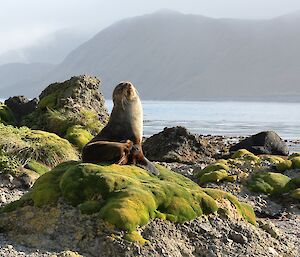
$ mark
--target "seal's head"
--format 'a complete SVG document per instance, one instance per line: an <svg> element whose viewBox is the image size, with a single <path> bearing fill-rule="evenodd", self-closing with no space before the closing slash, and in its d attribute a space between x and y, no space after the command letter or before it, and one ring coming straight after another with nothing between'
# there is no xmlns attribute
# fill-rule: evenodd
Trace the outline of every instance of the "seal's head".
<svg viewBox="0 0 300 257"><path fill-rule="evenodd" d="M113 92L113 101L114 105L119 106L121 106L124 110L125 108L125 106L130 102L136 100L134 99L138 99L138 94L136 89L131 82L124 81L124 82L119 83L115 88Z"/></svg>

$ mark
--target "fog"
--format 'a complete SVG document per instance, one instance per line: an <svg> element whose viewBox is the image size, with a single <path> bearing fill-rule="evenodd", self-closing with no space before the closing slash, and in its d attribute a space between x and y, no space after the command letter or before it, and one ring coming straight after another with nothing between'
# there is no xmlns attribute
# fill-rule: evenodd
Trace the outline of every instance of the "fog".
<svg viewBox="0 0 300 257"><path fill-rule="evenodd" d="M300 0L209 0L154 0L150 1L146 0L75 0L42 0L1 0L0 17L0 31L1 35L0 48L0 54L10 50L28 47L38 42L44 37L59 30L64 29L84 30L86 34L91 35L104 28L114 22L126 17L140 15L162 9L170 9L186 13L192 13L217 18L262 19L266 19L292 12L300 10Z"/></svg>

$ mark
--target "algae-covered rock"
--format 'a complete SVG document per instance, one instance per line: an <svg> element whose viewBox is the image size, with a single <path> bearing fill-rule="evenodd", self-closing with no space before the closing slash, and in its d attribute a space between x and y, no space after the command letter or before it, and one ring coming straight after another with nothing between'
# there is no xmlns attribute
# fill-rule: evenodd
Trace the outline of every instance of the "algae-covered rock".
<svg viewBox="0 0 300 257"><path fill-rule="evenodd" d="M300 169L300 157L294 157L290 159L292 162L292 167L295 169Z"/></svg>
<svg viewBox="0 0 300 257"><path fill-rule="evenodd" d="M297 200L300 200L300 188L297 189L292 191L290 195L291 195L291 197Z"/></svg>
<svg viewBox="0 0 300 257"><path fill-rule="evenodd" d="M286 160L281 157L274 155L266 155L259 157L262 159L260 160L267 161L272 164L276 164L275 165L285 161Z"/></svg>
<svg viewBox="0 0 300 257"><path fill-rule="evenodd" d="M80 209L87 214L97 213L98 217L120 228L130 232L135 231L137 227L147 224L150 219L163 217L174 222L182 222L193 219L204 214L215 213L224 206L224 201L232 205L232 215L248 221L255 225L255 218L252 208L246 205L241 203L234 197L228 193L219 190L209 189L202 189L197 184L185 177L160 166L156 166L160 171L160 176L155 176L140 168L135 166L105 165L97 165L72 161L60 164L51 171L45 174L38 179L29 193L25 195L18 201L8 205L2 209L2 212L12 211L23 206L29 205L33 205L40 208L55 205L62 199L69 204Z"/></svg>
<svg viewBox="0 0 300 257"><path fill-rule="evenodd" d="M258 162L260 159L259 157L245 149L241 149L237 151L232 155L233 160L234 159L243 159L245 160L254 161Z"/></svg>
<svg viewBox="0 0 300 257"><path fill-rule="evenodd" d="M276 170L280 172L286 171L287 170L292 169L293 164L291 160L283 160L285 161L279 162L276 166Z"/></svg>
<svg viewBox="0 0 300 257"><path fill-rule="evenodd" d="M217 162L207 166L202 170L198 171L194 171L199 179L200 184L204 184L210 182L219 182L223 180L227 179L228 175L227 170L228 172L229 168L224 162Z"/></svg>
<svg viewBox="0 0 300 257"><path fill-rule="evenodd" d="M41 129L46 131L55 133L63 137L66 135L68 129L75 125L79 125L94 135L98 134L106 123L108 118L108 114L105 105L105 101L103 96L99 91L100 81L95 77L83 75L83 76L72 77L71 79L61 83L55 83L50 85L40 94L39 98L40 100L36 111L26 117L24 120L25 125L35 129Z"/></svg>
<svg viewBox="0 0 300 257"><path fill-rule="evenodd" d="M12 112L8 106L0 102L0 122L6 125L9 124L15 124L16 120L15 117Z"/></svg>
<svg viewBox="0 0 300 257"><path fill-rule="evenodd" d="M60 163L69 160L78 160L78 153L67 140L61 138L53 133L49 133L44 131L36 130L32 130L28 128L24 127L18 128L11 126L5 126L4 124L0 124L0 148L4 151L6 155L12 158L16 158L19 162L25 165L27 163L31 160L33 160L45 165L51 167L55 166Z"/></svg>
<svg viewBox="0 0 300 257"><path fill-rule="evenodd" d="M275 194L279 194L284 192L286 188L286 186L291 179L288 177L280 173L266 172L257 172L259 173L254 174L251 179L248 183L248 187L251 191L256 192L260 192L266 194L274 195Z"/></svg>

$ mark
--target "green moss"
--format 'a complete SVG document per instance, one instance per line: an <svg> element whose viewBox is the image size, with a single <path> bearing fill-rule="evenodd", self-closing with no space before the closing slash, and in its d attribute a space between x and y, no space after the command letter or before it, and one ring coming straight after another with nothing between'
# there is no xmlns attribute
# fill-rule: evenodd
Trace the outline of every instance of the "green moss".
<svg viewBox="0 0 300 257"><path fill-rule="evenodd" d="M300 169L300 157L295 157L291 158L291 159L293 166L294 169Z"/></svg>
<svg viewBox="0 0 300 257"><path fill-rule="evenodd" d="M70 142L76 146L81 150L93 137L93 135L83 127L79 125L76 125L69 128L68 129L66 133L65 138Z"/></svg>
<svg viewBox="0 0 300 257"><path fill-rule="evenodd" d="M286 190L285 189L285 188L287 184L290 180L290 178L284 175L279 173L265 172L259 172L255 174L254 174L251 179L248 183L248 187L251 191L255 192L259 192L272 195L275 194L279 194Z"/></svg>
<svg viewBox="0 0 300 257"><path fill-rule="evenodd" d="M287 170L292 169L292 161L290 160L283 160L283 161L278 163L276 166L276 170L282 172Z"/></svg>
<svg viewBox="0 0 300 257"><path fill-rule="evenodd" d="M232 155L233 156L230 158L236 159L241 159L246 160L253 161L257 162L260 161L260 158L252 153L245 149L241 149L237 151Z"/></svg>
<svg viewBox="0 0 300 257"><path fill-rule="evenodd" d="M286 184L284 192L288 192L294 190L298 188L300 188L300 176L297 177L292 179Z"/></svg>
<svg viewBox="0 0 300 257"><path fill-rule="evenodd" d="M220 169L222 170L213 171L205 173L201 176L199 180L200 184L202 184L210 182L219 182L227 178L228 176L228 174L226 170Z"/></svg>
<svg viewBox="0 0 300 257"><path fill-rule="evenodd" d="M0 102L0 122L6 124L4 125L11 124L15 124L16 120L11 110L4 104Z"/></svg>
<svg viewBox="0 0 300 257"><path fill-rule="evenodd" d="M125 234L124 239L131 242L136 242L141 245L143 245L149 242L149 241L144 239L137 231L132 231L134 232L127 233Z"/></svg>
<svg viewBox="0 0 300 257"><path fill-rule="evenodd" d="M238 201L238 198L227 192L216 189L207 188L203 190L214 199L218 201L221 201L222 199L226 199L230 201L235 207L237 212L246 220L250 223L254 225L256 225L256 217L253 208L249 205L245 203L242 203ZM227 212L230 210L226 209Z"/></svg>
<svg viewBox="0 0 300 257"><path fill-rule="evenodd" d="M199 178L206 173L210 173L208 172L223 170L228 171L229 169L229 167L225 164L222 163L218 161L218 162L211 164L207 166L203 169L198 172L197 172L196 176Z"/></svg>
<svg viewBox="0 0 300 257"><path fill-rule="evenodd" d="M300 188L297 189L291 192L291 194L290 194L292 198L297 199L295 200L300 200Z"/></svg>
<svg viewBox="0 0 300 257"><path fill-rule="evenodd" d="M71 205L76 206L84 213L98 213L99 217L120 228L129 231L135 231L138 226L145 225L149 220L157 217L170 220L176 222L182 222L193 219L203 214L208 214L217 212L219 207L219 201L217 201L208 193L191 180L179 174L157 165L160 172L160 176L155 176L142 169L135 166L105 165L99 165L76 162L67 162L59 165L51 171L45 174L38 179L30 192L21 198L21 204L26 198L26 202L29 198L35 206L42 206L46 205L57 204L58 199L62 198ZM223 201L234 201L240 215L246 219L239 203L234 197L227 193L223 192L226 197Z"/></svg>
<svg viewBox="0 0 300 257"><path fill-rule="evenodd" d="M229 168L223 161L219 161L210 165L209 165L202 170L198 171L196 175L199 179L200 184L202 184L210 182L218 182L223 180L227 178L228 177L228 173L226 172L230 169Z"/></svg>
<svg viewBox="0 0 300 257"><path fill-rule="evenodd" d="M32 160L28 162L25 166L25 168L29 169L33 171L34 171L40 175L41 175L49 171L50 170L49 167L46 166L42 164L37 162L37 161Z"/></svg>
<svg viewBox="0 0 300 257"><path fill-rule="evenodd" d="M78 206L80 210L83 214L91 214L99 212L102 206L100 202L98 201L93 200L89 200L83 203Z"/></svg>
<svg viewBox="0 0 300 257"><path fill-rule="evenodd" d="M28 160L33 160L50 167L52 167L64 161L75 159L78 159L78 153L66 139L63 139L56 135L55 134L37 130L32 130L25 127L17 128L10 126L5 126L4 124L0 124L0 148L4 150L6 154L10 156L14 156L23 164L28 162Z"/></svg>

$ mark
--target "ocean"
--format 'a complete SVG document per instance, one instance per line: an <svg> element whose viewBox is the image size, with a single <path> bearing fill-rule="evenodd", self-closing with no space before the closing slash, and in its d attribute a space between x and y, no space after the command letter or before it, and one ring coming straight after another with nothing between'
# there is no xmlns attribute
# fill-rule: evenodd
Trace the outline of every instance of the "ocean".
<svg viewBox="0 0 300 257"><path fill-rule="evenodd" d="M263 131L272 130L278 133L283 139L291 141L300 140L300 103L254 102L209 101L187 102L167 101L142 101L144 112L144 136L148 137L163 130L164 127L183 126L187 128L190 132L205 135L244 136L251 135ZM292 151L300 151L300 145L292 144ZM112 105L112 100L106 101L109 111L111 111Z"/></svg>

